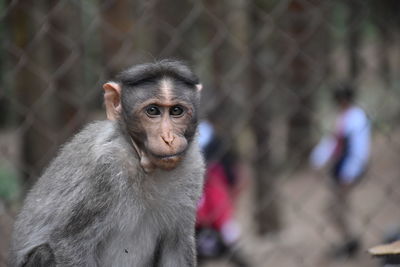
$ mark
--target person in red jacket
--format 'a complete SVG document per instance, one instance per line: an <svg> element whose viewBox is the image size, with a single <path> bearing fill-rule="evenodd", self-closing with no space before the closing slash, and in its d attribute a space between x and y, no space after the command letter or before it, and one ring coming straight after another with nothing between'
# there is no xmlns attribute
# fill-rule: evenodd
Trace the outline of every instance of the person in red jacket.
<svg viewBox="0 0 400 267"><path fill-rule="evenodd" d="M197 217L197 226L206 227L214 229L221 234L221 238L223 239L224 243L228 245L234 243L239 239L240 231L238 226L233 216L234 210L233 204L230 196L225 174L222 165L218 163L213 163L208 166L206 173L206 179L203 194L198 204Z"/></svg>
<svg viewBox="0 0 400 267"><path fill-rule="evenodd" d="M248 266L241 254L237 246L240 236L240 228L234 217L234 203L231 194L231 184L227 174L226 167L216 155L218 150L218 143L216 138L212 132L204 133L200 125L200 135L210 134L207 142L203 143L204 151L207 165L203 195L198 203L196 226L197 236L197 246L199 259L210 257L217 257L228 253L230 260L238 266Z"/></svg>

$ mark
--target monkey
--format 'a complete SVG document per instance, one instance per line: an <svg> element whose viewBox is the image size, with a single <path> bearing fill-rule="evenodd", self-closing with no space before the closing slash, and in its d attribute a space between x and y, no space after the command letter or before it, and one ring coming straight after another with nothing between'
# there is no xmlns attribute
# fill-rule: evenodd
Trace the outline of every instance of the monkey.
<svg viewBox="0 0 400 267"><path fill-rule="evenodd" d="M104 84L104 102L107 120L92 122L63 146L27 195L14 226L11 245L10 266L22 267L41 266L119 266L161 266L166 267L197 266L194 235L195 211L203 186L204 164L201 152L197 143L197 127L199 112L201 85L198 78L186 64L177 60L164 59L159 61L134 66L123 71L111 81Z"/></svg>

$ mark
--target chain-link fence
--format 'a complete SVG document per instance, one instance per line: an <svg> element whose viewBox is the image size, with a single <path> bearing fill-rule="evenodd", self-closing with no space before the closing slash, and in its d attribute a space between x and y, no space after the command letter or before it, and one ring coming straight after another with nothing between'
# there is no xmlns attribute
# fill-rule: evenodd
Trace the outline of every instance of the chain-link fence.
<svg viewBox="0 0 400 267"><path fill-rule="evenodd" d="M397 76L400 65L399 35L400 31L400 3L395 0L380 1L376 0L339 1L305 0L157 1L102 0L66 1L0 0L0 267L5 262L12 224L24 195L62 144L91 120L105 118L102 102L102 84L123 68L139 63L165 58L183 59L191 65L203 82L202 116L211 123L220 141L219 160L233 167L226 176L237 177L230 193L241 234L240 241L235 245L253 266L379 266L379 262L368 255L366 249L383 241L388 234L395 234L400 225L400 182L399 178L400 132L396 124L400 121L400 81ZM320 137L332 131L336 114L331 97L333 85L344 81L356 87L356 104L364 109L372 123L371 157L366 175L351 193L351 219L362 242L360 253L351 259L338 261L327 256L339 238L324 208L330 193L328 171L316 173L309 166L309 153ZM232 266L230 255L206 262L207 266Z"/></svg>

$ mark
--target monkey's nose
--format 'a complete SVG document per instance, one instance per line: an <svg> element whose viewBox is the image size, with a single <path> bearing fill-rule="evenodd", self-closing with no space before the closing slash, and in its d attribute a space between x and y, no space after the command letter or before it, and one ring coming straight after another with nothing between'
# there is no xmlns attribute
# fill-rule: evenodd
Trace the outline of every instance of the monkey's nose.
<svg viewBox="0 0 400 267"><path fill-rule="evenodd" d="M165 135L162 135L161 137L165 143L169 146L171 146L172 145L175 138L173 135L169 134Z"/></svg>

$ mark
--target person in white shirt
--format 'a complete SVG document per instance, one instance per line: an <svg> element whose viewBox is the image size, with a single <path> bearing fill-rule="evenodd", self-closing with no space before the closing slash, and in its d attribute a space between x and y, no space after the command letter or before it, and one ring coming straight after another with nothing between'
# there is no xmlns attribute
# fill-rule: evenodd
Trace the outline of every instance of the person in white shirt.
<svg viewBox="0 0 400 267"><path fill-rule="evenodd" d="M363 109L354 104L354 91L349 85L342 85L334 90L333 96L335 104L337 104L339 111L336 121L334 133L329 136L323 138L313 150L310 158L311 164L315 169L320 169L328 163L332 163L331 173L332 179L332 187L333 196L329 208L333 223L344 242L334 250L332 255L339 257L351 257L359 250L360 242L354 233L351 228L349 220L350 213L349 196L354 187L364 174L367 168L370 154L370 122Z"/></svg>

